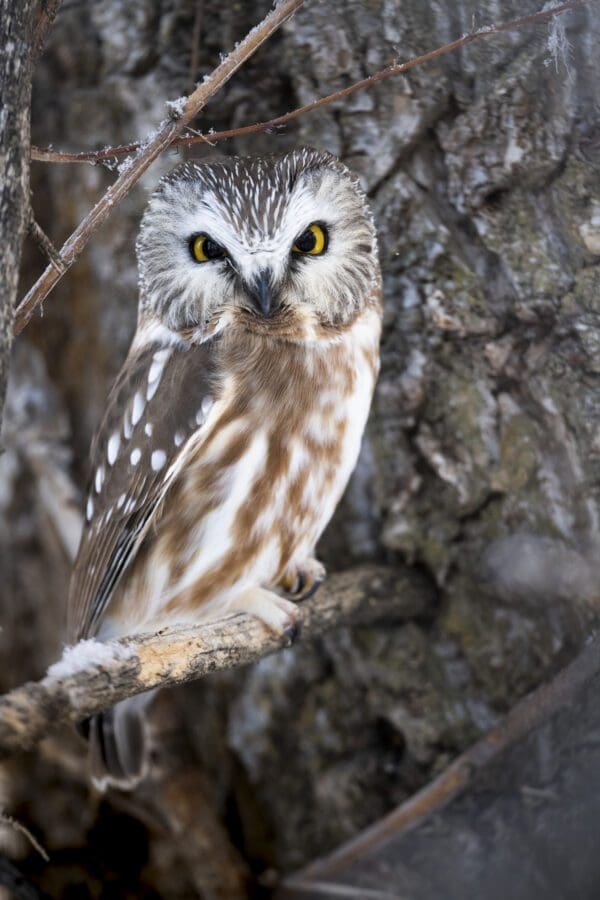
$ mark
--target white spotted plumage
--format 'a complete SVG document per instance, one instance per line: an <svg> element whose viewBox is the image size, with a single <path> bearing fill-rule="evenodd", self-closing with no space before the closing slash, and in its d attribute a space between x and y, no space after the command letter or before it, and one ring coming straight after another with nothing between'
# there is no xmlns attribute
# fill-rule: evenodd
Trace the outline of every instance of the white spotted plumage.
<svg viewBox="0 0 600 900"><path fill-rule="evenodd" d="M117 458L121 440L119 432L114 432L110 437L108 442L107 451L107 456L108 464L112 466Z"/></svg>
<svg viewBox="0 0 600 900"><path fill-rule="evenodd" d="M141 418L144 411L145 403L143 395L139 391L134 394L131 415L131 422L134 427L137 424Z"/></svg>
<svg viewBox="0 0 600 900"><path fill-rule="evenodd" d="M152 450L151 457L151 466L154 471L158 471L163 468L167 460L167 456L164 450L160 449Z"/></svg>

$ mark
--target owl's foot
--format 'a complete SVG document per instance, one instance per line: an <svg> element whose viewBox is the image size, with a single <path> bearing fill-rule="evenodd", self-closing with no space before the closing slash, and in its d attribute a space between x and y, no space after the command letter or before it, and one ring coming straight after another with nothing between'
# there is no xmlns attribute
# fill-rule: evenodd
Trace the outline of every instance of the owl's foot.
<svg viewBox="0 0 600 900"><path fill-rule="evenodd" d="M276 633L284 636L287 643L292 644L300 634L301 626L301 620L300 613L295 603L279 596L271 591L256 586L245 591L237 597L229 607L229 611L244 612L258 618L270 629Z"/></svg>
<svg viewBox="0 0 600 900"><path fill-rule="evenodd" d="M301 602L308 599L314 595L325 578L326 570L323 564L314 557L310 557L301 564L286 572L280 582L280 586L288 596L297 602Z"/></svg>

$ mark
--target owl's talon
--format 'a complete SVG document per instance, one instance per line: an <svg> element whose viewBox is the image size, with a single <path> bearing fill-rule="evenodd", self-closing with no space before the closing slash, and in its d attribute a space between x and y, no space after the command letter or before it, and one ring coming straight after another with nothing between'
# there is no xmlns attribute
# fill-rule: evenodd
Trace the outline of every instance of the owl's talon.
<svg viewBox="0 0 600 900"><path fill-rule="evenodd" d="M305 593L302 594L302 596L298 597L296 602L303 602L309 599L314 596L323 582L325 578L320 578L322 579L315 580Z"/></svg>
<svg viewBox="0 0 600 900"><path fill-rule="evenodd" d="M259 618L272 632L285 637L286 643L290 643L299 636L301 623L300 613L295 603L263 588L257 587L246 590L229 605L229 612L244 612Z"/></svg>
<svg viewBox="0 0 600 900"><path fill-rule="evenodd" d="M303 572L299 571L297 577L296 582L292 591L290 592L292 596L300 598L300 596L304 590L306 583L306 579Z"/></svg>
<svg viewBox="0 0 600 900"><path fill-rule="evenodd" d="M298 619L291 624L284 632L285 642L285 646L290 646L294 644L300 636L302 629L302 622Z"/></svg>
<svg viewBox="0 0 600 900"><path fill-rule="evenodd" d="M280 586L293 601L297 603L303 602L314 595L325 578L326 574L325 566L314 558L309 558L295 569L285 574L280 582Z"/></svg>

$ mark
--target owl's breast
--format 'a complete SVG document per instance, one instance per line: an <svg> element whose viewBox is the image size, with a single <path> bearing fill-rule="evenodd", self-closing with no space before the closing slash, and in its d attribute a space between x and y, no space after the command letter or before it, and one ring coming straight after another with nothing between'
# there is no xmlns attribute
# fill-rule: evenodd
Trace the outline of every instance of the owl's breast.
<svg viewBox="0 0 600 900"><path fill-rule="evenodd" d="M141 569L145 574L146 611L153 608L158 618L195 618L223 605L235 591L253 584L275 586L289 566L308 558L331 517L355 465L371 401L378 365L379 316L373 311L330 344L284 347L280 342L243 341L225 346L220 389L201 438L191 443L164 504L164 511ZM152 584L147 584L148 573L152 573Z"/></svg>
<svg viewBox="0 0 600 900"><path fill-rule="evenodd" d="M275 497L273 503L272 530L280 536L281 549L279 577L286 567L309 556L336 508L357 461L371 402L379 365L379 318L376 312L366 312L355 327L342 336L339 343L322 352L322 358L313 361L313 372L316 377L311 401L291 426L287 437L290 450L290 464L287 470L287 482L281 497Z"/></svg>

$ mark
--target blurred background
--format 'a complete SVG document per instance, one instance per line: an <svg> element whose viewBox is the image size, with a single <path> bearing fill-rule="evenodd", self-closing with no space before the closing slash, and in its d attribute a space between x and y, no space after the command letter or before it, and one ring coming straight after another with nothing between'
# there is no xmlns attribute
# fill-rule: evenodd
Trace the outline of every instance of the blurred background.
<svg viewBox="0 0 600 900"><path fill-rule="evenodd" d="M600 16L595 3L545 25L495 35L296 120L286 130L164 153L97 235L15 344L0 462L0 691L39 677L62 650L70 550L76 544L89 445L136 325L137 281L134 244L141 212L160 176L186 157L273 153L306 144L329 150L360 174L377 219L385 290L382 370L359 466L319 551L331 573L373 564L399 585L411 577L423 592L407 609L399 590L397 614L373 625L335 630L244 670L222 673L164 696L155 718L161 742L157 781L147 796L97 795L86 781L85 748L70 732L45 742L38 753L16 758L0 770L0 806L30 829L51 857L47 864L8 823L0 832L3 849L33 883L51 897L224 897L267 896L279 874L293 871L360 832L437 775L527 693L573 658L598 622L600 449L600 113L598 104ZM95 0L64 0L33 83L32 143L81 151L143 139L165 115L165 102L188 92L270 8L268 0ZM268 119L485 25L539 10L539 0L309 0L206 108L194 127L219 130ZM116 176L112 166L32 163L32 201L37 220L59 247ZM46 263L30 242L23 253L22 293L32 284Z"/></svg>

